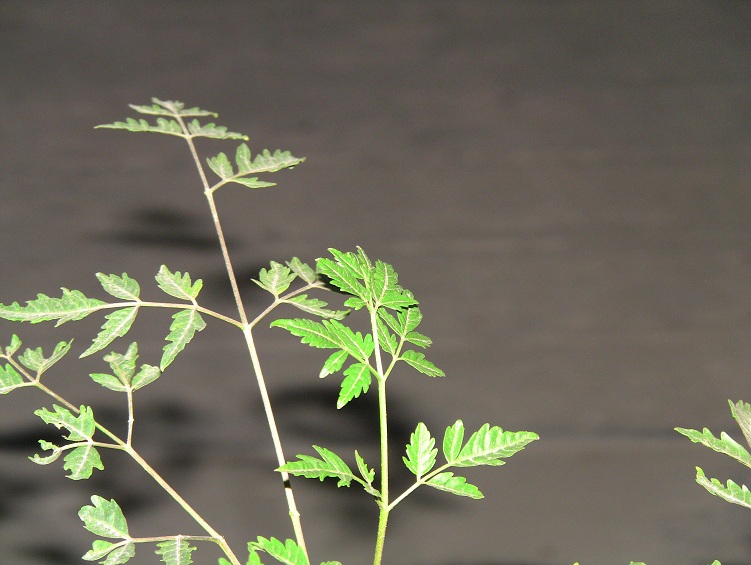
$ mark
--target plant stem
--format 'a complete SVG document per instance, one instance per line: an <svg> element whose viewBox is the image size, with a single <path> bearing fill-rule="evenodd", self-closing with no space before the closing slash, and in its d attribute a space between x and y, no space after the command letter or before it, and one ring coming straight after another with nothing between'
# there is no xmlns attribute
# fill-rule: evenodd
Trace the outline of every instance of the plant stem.
<svg viewBox="0 0 751 565"><path fill-rule="evenodd" d="M373 564L377 565L381 564L388 520L390 511L389 504L389 473L388 440L387 410L386 397L386 378L384 374L378 337L376 308L370 310L372 333L374 340L374 352L376 363L378 389L381 469L381 484L379 506L379 519Z"/></svg>
<svg viewBox="0 0 751 565"><path fill-rule="evenodd" d="M221 224L214 197L214 193L209 184L203 167L188 129L179 114L175 111L175 117L180 124L202 182L221 250L227 274L230 282L238 313L243 327L243 331L261 396L277 459L280 467L284 465L286 461L268 393L247 315L241 296ZM309 561L308 554L303 534L299 511L296 505L289 475L285 473L281 473L288 507L297 543Z"/></svg>

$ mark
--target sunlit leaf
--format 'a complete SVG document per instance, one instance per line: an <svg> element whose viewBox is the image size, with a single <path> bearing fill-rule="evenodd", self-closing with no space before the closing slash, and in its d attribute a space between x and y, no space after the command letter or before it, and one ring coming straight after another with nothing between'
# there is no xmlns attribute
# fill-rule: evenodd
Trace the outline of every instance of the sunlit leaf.
<svg viewBox="0 0 751 565"><path fill-rule="evenodd" d="M416 430L410 435L410 442L406 448L406 457L402 457L406 466L418 479L430 471L435 466L437 451L435 447L435 442L424 423L420 422L417 426Z"/></svg>
<svg viewBox="0 0 751 565"><path fill-rule="evenodd" d="M5 348L5 354L8 358L12 356L18 351L22 344L22 342L16 334L12 334L11 341L10 345Z"/></svg>
<svg viewBox="0 0 751 565"><path fill-rule="evenodd" d="M751 405L742 401L738 401L735 405L732 401L729 402L732 414L734 418L740 427L748 445L751 446Z"/></svg>
<svg viewBox="0 0 751 565"><path fill-rule="evenodd" d="M481 499L485 497L476 486L466 482L465 478L460 476L456 476L451 472L444 472L436 475L426 482L426 484L440 490L461 496L465 496L475 499Z"/></svg>
<svg viewBox="0 0 751 565"><path fill-rule="evenodd" d="M423 353L412 350L403 351L400 357L403 360L418 371L431 377L444 377L445 373L439 369L431 362L426 359Z"/></svg>
<svg viewBox="0 0 751 565"><path fill-rule="evenodd" d="M234 176L234 171L232 165L225 153L222 152L212 158L208 158L207 163L211 170L224 180Z"/></svg>
<svg viewBox="0 0 751 565"><path fill-rule="evenodd" d="M472 434L466 444L457 456L449 461L453 466L464 467L483 465L496 466L506 464L503 460L522 450L527 445L533 441L539 439L538 435L532 432L515 432L503 431L500 427L484 424L478 431Z"/></svg>
<svg viewBox="0 0 751 565"><path fill-rule="evenodd" d="M342 367L349 355L346 351L340 350L331 354L324 364L319 374L319 378L324 378L329 375L338 372Z"/></svg>
<svg viewBox="0 0 751 565"><path fill-rule="evenodd" d="M459 454L463 445L464 431L464 426L462 420L457 420L454 424L446 429L443 442L443 453L447 462L451 462L455 460Z"/></svg>
<svg viewBox="0 0 751 565"><path fill-rule="evenodd" d="M371 370L368 365L360 363L352 363L344 372L345 377L341 384L341 388L337 403L337 409L341 408L354 398L356 398L368 390L372 379Z"/></svg>
<svg viewBox="0 0 751 565"><path fill-rule="evenodd" d="M296 476L303 476L307 478L316 478L322 481L326 478L334 478L338 480L337 486L349 486L352 480L360 481L343 460L328 449L313 445L314 449L319 453L321 459L306 455L298 454L297 457L300 461L289 462L276 470L281 471L285 471Z"/></svg>

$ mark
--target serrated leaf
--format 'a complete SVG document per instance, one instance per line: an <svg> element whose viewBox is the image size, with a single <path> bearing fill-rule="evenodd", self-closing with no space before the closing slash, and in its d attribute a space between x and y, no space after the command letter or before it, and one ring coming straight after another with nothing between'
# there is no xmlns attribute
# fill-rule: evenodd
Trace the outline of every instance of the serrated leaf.
<svg viewBox="0 0 751 565"><path fill-rule="evenodd" d="M353 296L344 301L344 306L353 310L357 311L366 306L366 302L358 297Z"/></svg>
<svg viewBox="0 0 751 565"><path fill-rule="evenodd" d="M379 342L379 346L390 355L395 355L397 350L398 346L395 336L389 332L387 324L379 317L377 320L377 327Z"/></svg>
<svg viewBox="0 0 751 565"><path fill-rule="evenodd" d="M82 558L88 561L94 561L102 558L115 548L117 544L103 540L95 540L92 544L92 549L87 552Z"/></svg>
<svg viewBox="0 0 751 565"><path fill-rule="evenodd" d="M243 172L256 173L274 172L288 168L292 168L305 161L305 158L299 158L295 157L288 151L275 150L272 154L268 149L264 149L261 153L257 154L253 160L251 166Z"/></svg>
<svg viewBox="0 0 751 565"><path fill-rule="evenodd" d="M751 509L751 493L745 485L739 485L732 480L728 480L725 486L716 478L708 479L701 468L697 467L696 482L701 485L712 494L719 497L728 502L746 507Z"/></svg>
<svg viewBox="0 0 751 565"><path fill-rule="evenodd" d="M436 475L429 480L426 484L440 490L461 496L465 496L475 499L481 499L485 497L476 486L466 482L465 478L460 476L456 476L451 472L444 472Z"/></svg>
<svg viewBox="0 0 751 565"><path fill-rule="evenodd" d="M328 278L333 285L340 289L344 293L351 294L366 302L368 297L367 292L364 286L358 282L358 277L352 268L347 265L323 258L318 260L317 265L317 270Z"/></svg>
<svg viewBox="0 0 751 565"><path fill-rule="evenodd" d="M301 339L302 343L318 348L331 348L342 349L359 361L366 361L372 352L373 348L372 336L368 334L364 339L360 332L355 333L348 327L335 320L324 320L320 322L306 319L280 319L271 323L271 327L279 327L288 331Z"/></svg>
<svg viewBox="0 0 751 565"><path fill-rule="evenodd" d="M225 153L222 152L212 158L208 158L207 163L213 172L217 174L221 179L226 180L234 175L234 171L231 163Z"/></svg>
<svg viewBox="0 0 751 565"><path fill-rule="evenodd" d="M182 137L186 137L177 121L160 117L156 119L156 125L153 125L144 119L137 119L129 117L122 121L118 121L107 124L103 124L96 126L97 129L101 128L110 129L122 129L133 132L145 132L160 133Z"/></svg>
<svg viewBox="0 0 751 565"><path fill-rule="evenodd" d="M362 393L367 392L371 383L372 377L369 366L361 363L352 363L344 372L345 377L341 384L341 388L337 403L337 409L340 409L353 399L359 397Z"/></svg>
<svg viewBox="0 0 751 565"><path fill-rule="evenodd" d="M473 434L457 456L448 462L453 466L464 467L483 465L498 466L506 463L502 459L507 458L520 451L533 441L539 439L538 435L532 432L515 432L503 431L500 427L484 424L478 431Z"/></svg>
<svg viewBox="0 0 751 565"><path fill-rule="evenodd" d="M289 288L290 284L296 279L297 275L292 272L290 268L275 261L271 261L269 269L261 269L259 275L259 280L254 280L255 283L272 294L277 298L282 293Z"/></svg>
<svg viewBox="0 0 751 565"><path fill-rule="evenodd" d="M217 125L213 123L202 124L197 120L194 119L186 124L189 131L192 137L204 137L216 139L233 139L246 140L249 138L245 135L240 133L228 131L226 127Z"/></svg>
<svg viewBox="0 0 751 565"><path fill-rule="evenodd" d="M379 309L377 312L380 320L381 320L395 333L400 336L404 335L405 331L404 329L403 322L394 317L391 313L384 309Z"/></svg>
<svg viewBox="0 0 751 565"><path fill-rule="evenodd" d="M5 348L5 354L8 358L12 356L18 351L22 344L22 342L16 334L12 334L11 341L10 345Z"/></svg>
<svg viewBox="0 0 751 565"><path fill-rule="evenodd" d="M120 542L116 544L102 540L95 540L92 545L93 549L88 551L83 557L84 560L91 561L95 561L106 555L105 560L100 562L103 565L121 565L128 562L135 554L135 544L131 541Z"/></svg>
<svg viewBox="0 0 751 565"><path fill-rule="evenodd" d="M191 565L193 562L191 554L196 548L190 545L186 539L182 536L177 536L173 539L158 543L155 553L162 557L161 561L169 565Z"/></svg>
<svg viewBox="0 0 751 565"><path fill-rule="evenodd" d="M420 422L417 426L416 430L410 435L410 442L406 447L406 455L403 460L407 468L419 479L427 473L435 466L437 451L435 447L435 442L424 423Z"/></svg>
<svg viewBox="0 0 751 565"><path fill-rule="evenodd" d="M357 465L361 475L367 484L371 485L375 477L375 470L368 467L368 466L357 450L356 449L355 454Z"/></svg>
<svg viewBox="0 0 751 565"><path fill-rule="evenodd" d="M108 389L118 392L125 392L128 390L128 386L122 383L121 380L114 376L109 374L99 373L94 373L89 375L94 381Z"/></svg>
<svg viewBox="0 0 751 565"><path fill-rule="evenodd" d="M27 368L36 372L39 376L65 356L70 349L72 342L70 342L59 342L55 347L52 354L48 358L44 356L42 348L30 349L26 349L22 355L18 357L18 361Z"/></svg>
<svg viewBox="0 0 751 565"><path fill-rule="evenodd" d="M128 105L135 110L145 114L164 115L179 115L182 117L207 116L219 117L215 112L203 110L196 107L185 109L185 104L179 101L160 100L156 98L150 99L154 104L151 106L138 106L131 104Z"/></svg>
<svg viewBox="0 0 751 565"><path fill-rule="evenodd" d="M751 454L741 445L724 432L721 432L720 438L716 438L709 429L704 428L702 432L695 430L680 428L675 428L678 432L687 437L694 443L699 443L715 451L725 454L751 468Z"/></svg>
<svg viewBox="0 0 751 565"><path fill-rule="evenodd" d="M418 304L418 302L409 291L401 290L389 290L380 298L380 306L397 310L410 307Z"/></svg>
<svg viewBox="0 0 751 565"><path fill-rule="evenodd" d="M401 353L400 359L406 362L418 371L431 377L444 377L445 373L439 369L431 362L426 359L423 353L412 350L408 350Z"/></svg>
<svg viewBox="0 0 751 565"><path fill-rule="evenodd" d="M64 459L65 462L63 468L71 473L67 477L73 480L81 480L90 478L94 469L103 470L104 468L98 450L89 444L76 447L67 454Z"/></svg>
<svg viewBox="0 0 751 565"><path fill-rule="evenodd" d="M296 257L294 257L289 261L287 262L287 266L303 280L309 284L315 283L318 278L314 269Z"/></svg>
<svg viewBox="0 0 751 565"><path fill-rule="evenodd" d="M184 275L178 271L174 273L170 272L166 266L162 265L159 272L156 276L156 280L160 288L166 293L176 298L194 302L202 287L203 283L201 279L197 279L193 284L191 278L187 271Z"/></svg>
<svg viewBox="0 0 751 565"><path fill-rule="evenodd" d="M325 362L319 374L319 378L324 378L329 375L338 372L342 367L349 355L346 351L340 350L330 355Z"/></svg>
<svg viewBox="0 0 751 565"><path fill-rule="evenodd" d="M21 306L17 301L9 305L0 304L0 317L10 321L35 323L57 320L57 326L69 321L82 319L106 304L102 301L88 298L80 291L62 288L62 298L53 298L43 294L38 294L36 299L27 301L25 306Z"/></svg>
<svg viewBox="0 0 751 565"><path fill-rule="evenodd" d="M415 330L417 326L421 323L423 316L419 308L415 306L416 307L411 307L397 313L398 318L402 329L401 334L404 335Z"/></svg>
<svg viewBox="0 0 751 565"><path fill-rule="evenodd" d="M180 311L173 315L173 321L170 327L170 332L166 338L168 344L163 348L164 352L160 364L160 370L162 371L173 362L175 358L193 338L196 332L203 330L207 325L199 313L195 310L190 309Z"/></svg>
<svg viewBox="0 0 751 565"><path fill-rule="evenodd" d="M256 189L261 188L266 188L276 186L276 183L272 182L264 181L259 180L258 177L236 177L230 180L232 182L240 184L248 188Z"/></svg>
<svg viewBox="0 0 751 565"><path fill-rule="evenodd" d="M288 539L284 543L273 537L269 539L259 536L256 542L249 542L249 550L259 549L266 552L278 561L286 565L310 565L303 550L298 546L294 540Z"/></svg>
<svg viewBox="0 0 751 565"><path fill-rule="evenodd" d="M125 309L116 310L105 316L106 321L102 326L101 330L94 340L91 346L79 356L82 358L99 351L106 347L117 338L126 335L135 320L138 313L138 307L123 308Z"/></svg>
<svg viewBox="0 0 751 565"><path fill-rule="evenodd" d="M15 389L20 387L27 386L32 383L27 383L20 374L16 371L14 367L6 363L4 367L0 366L0 394L6 394Z"/></svg>
<svg viewBox="0 0 751 565"><path fill-rule="evenodd" d="M452 426L447 427L444 437L443 444L443 453L447 462L451 462L455 460L459 454L461 450L463 442L465 428L461 420L457 420Z"/></svg>
<svg viewBox="0 0 751 565"><path fill-rule="evenodd" d="M35 411L34 413L42 419L45 423L54 425L58 429L65 428L70 434L65 438L73 442L90 440L95 432L96 426L92 408L81 405L79 414L75 415L68 409L57 405L53 405L54 412L44 408Z"/></svg>
<svg viewBox="0 0 751 565"><path fill-rule="evenodd" d="M39 444L43 450L52 450L51 454L44 456L37 454L28 458L34 463L42 465L47 465L57 460L62 453L63 449L46 440L39 440Z"/></svg>
<svg viewBox="0 0 751 565"><path fill-rule="evenodd" d="M748 445L751 446L751 405L742 401L739 401L733 405L732 401L729 401L730 406L733 417L736 421L741 429Z"/></svg>
<svg viewBox="0 0 751 565"><path fill-rule="evenodd" d="M117 298L127 300L138 301L140 294L140 286L137 281L131 278L125 273L119 276L113 274L107 275L97 272L96 276L100 282L104 290L109 294Z"/></svg>
<svg viewBox="0 0 751 565"><path fill-rule="evenodd" d="M139 390L154 381L162 375L159 367L143 364L140 370L133 378L131 382L131 386L133 391Z"/></svg>
<svg viewBox="0 0 751 565"><path fill-rule="evenodd" d="M300 454L296 455L299 461L289 462L276 470L279 471L285 471L296 476L303 476L307 478L316 478L322 481L326 478L334 478L338 480L337 485L339 487L344 486L349 487L352 480L360 481L342 459L328 449L313 445L314 449L319 453L321 459L306 455Z"/></svg>
<svg viewBox="0 0 751 565"><path fill-rule="evenodd" d="M377 260L368 277L370 284L371 297L373 304L377 307L382 305L388 294L398 288L397 282L398 276L391 265L382 261Z"/></svg>
<svg viewBox="0 0 751 565"><path fill-rule="evenodd" d="M93 495L91 498L93 505L82 507L78 514L79 518L84 522L84 527L91 532L97 535L109 538L122 539L131 539L129 535L127 523L118 504L113 500L107 500L97 495Z"/></svg>
<svg viewBox="0 0 751 565"><path fill-rule="evenodd" d="M340 320L346 318L348 311L338 311L325 308L329 305L324 301L313 298L309 298L304 293L284 300L284 302L289 304L305 312L325 318Z"/></svg>
<svg viewBox="0 0 751 565"><path fill-rule="evenodd" d="M136 363L138 359L138 346L136 342L132 342L129 346L125 354L121 354L112 352L104 357L104 361L108 363L116 376L124 384L129 385L136 369Z"/></svg>

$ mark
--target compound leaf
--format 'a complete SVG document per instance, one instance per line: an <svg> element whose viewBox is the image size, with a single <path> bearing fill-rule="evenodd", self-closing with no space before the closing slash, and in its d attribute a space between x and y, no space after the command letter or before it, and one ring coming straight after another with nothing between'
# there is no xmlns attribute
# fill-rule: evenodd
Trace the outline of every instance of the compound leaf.
<svg viewBox="0 0 751 565"><path fill-rule="evenodd" d="M515 432L503 431L500 427L484 424L478 431L473 434L457 456L447 462L454 466L463 467L482 465L498 466L505 464L504 459L522 450L526 445L535 440L539 439L538 435L532 432Z"/></svg>
<svg viewBox="0 0 751 565"><path fill-rule="evenodd" d="M426 484L440 490L455 494L460 496L464 496L476 499L481 499L485 497L476 486L466 482L465 478L460 476L456 476L451 472L444 472L436 475L429 480Z"/></svg>
<svg viewBox="0 0 751 565"><path fill-rule="evenodd" d="M277 298L283 292L289 288L290 284L294 281L297 276L290 268L275 261L271 261L269 269L261 269L259 275L259 280L253 279L255 283L272 294Z"/></svg>
<svg viewBox="0 0 751 565"><path fill-rule="evenodd" d="M401 354L400 358L418 371L431 377L444 377L445 373L434 365L434 364L426 359L423 353L412 350L407 350Z"/></svg>
<svg viewBox="0 0 751 565"><path fill-rule="evenodd" d="M135 320L138 313L138 306L113 311L105 316L106 321L103 325L101 330L94 340L91 346L79 356L85 357L106 347L118 337L126 335Z"/></svg>
<svg viewBox="0 0 751 565"><path fill-rule="evenodd" d="M728 502L751 508L751 493L745 485L739 485L732 480L728 480L725 486L716 478L708 479L701 468L697 467L696 482L701 485L712 494L721 498Z"/></svg>
<svg viewBox="0 0 751 565"><path fill-rule="evenodd" d="M680 428L675 428L678 432L687 437L694 443L699 443L715 451L725 454L751 468L751 454L741 445L724 432L722 431L719 439L715 437L709 429L704 428L702 432L695 430Z"/></svg>
<svg viewBox="0 0 751 565"><path fill-rule="evenodd" d="M166 338L169 343L163 347L164 352L160 364L160 370L162 371L173 362L175 358L193 338L196 332L203 330L207 326L201 315L195 310L189 309L180 311L173 315L173 321L170 326L170 332Z"/></svg>
<svg viewBox="0 0 751 565"><path fill-rule="evenodd" d="M69 321L82 319L106 304L102 301L88 298L80 291L62 288L62 298L53 298L43 294L38 294L36 299L27 301L25 306L21 306L17 301L9 305L0 304L0 317L10 321L36 323L47 321L57 320L57 326Z"/></svg>
<svg viewBox="0 0 751 565"><path fill-rule="evenodd" d="M326 478L334 478L338 479L337 486L349 486L352 480L360 481L342 459L328 449L313 445L314 449L320 454L321 460L312 456L299 454L297 456L300 461L288 462L276 471L285 471L296 476L302 476L308 478L317 478L322 481Z"/></svg>
<svg viewBox="0 0 751 565"><path fill-rule="evenodd" d="M6 363L4 367L0 366L0 394L6 394L17 388L30 385L32 383L27 383L20 374L16 371L14 367Z"/></svg>
<svg viewBox="0 0 751 565"><path fill-rule="evenodd" d="M65 438L73 442L90 440L95 432L96 426L92 408L81 405L79 414L76 416L68 409L57 405L53 405L54 413L45 408L39 409L33 412L38 416L46 423L54 425L58 429L65 428L70 434Z"/></svg>
<svg viewBox="0 0 751 565"><path fill-rule="evenodd" d="M250 542L249 547L250 551L261 550L267 553L277 560L285 565L309 565L309 561L306 557L304 552L293 540L287 539L285 543L273 537L269 539L259 536L256 542Z"/></svg>
<svg viewBox="0 0 751 565"><path fill-rule="evenodd" d="M96 276L100 282L104 290L109 294L117 298L128 300L138 301L140 294L140 286L137 281L131 278L125 273L119 276L113 274L107 275L97 272Z"/></svg>
<svg viewBox="0 0 751 565"><path fill-rule="evenodd" d="M203 283L201 279L197 279L193 284L190 276L187 272L183 274L178 271L174 273L170 272L166 266L162 265L159 272L155 277L159 287L166 293L181 300L186 300L194 302L202 287Z"/></svg>
<svg viewBox="0 0 751 565"><path fill-rule="evenodd" d="M78 514L79 518L84 522L84 527L91 532L97 535L109 538L122 539L131 539L128 532L128 528L126 520L119 506L115 500L107 500L97 495L91 497L92 505L82 507Z"/></svg>
<svg viewBox="0 0 751 565"><path fill-rule="evenodd" d="M81 480L90 478L94 469L104 470L98 450L90 444L77 446L67 454L64 459L65 462L63 468L71 473L67 477L73 480Z"/></svg>
<svg viewBox="0 0 751 565"><path fill-rule="evenodd" d="M158 543L155 553L163 558L160 560L168 565L191 565L193 562L191 554L196 548L192 546L181 536L177 536L173 539Z"/></svg>
<svg viewBox="0 0 751 565"><path fill-rule="evenodd" d="M416 430L410 435L410 442L406 448L406 455L403 459L406 466L418 479L427 473L435 466L437 451L435 447L435 442L424 423L420 422L417 426Z"/></svg>
<svg viewBox="0 0 751 565"><path fill-rule="evenodd" d="M345 377L341 384L341 388L337 403L337 408L340 409L353 399L358 397L369 389L372 379L370 370L370 366L362 363L352 363L344 372Z"/></svg>

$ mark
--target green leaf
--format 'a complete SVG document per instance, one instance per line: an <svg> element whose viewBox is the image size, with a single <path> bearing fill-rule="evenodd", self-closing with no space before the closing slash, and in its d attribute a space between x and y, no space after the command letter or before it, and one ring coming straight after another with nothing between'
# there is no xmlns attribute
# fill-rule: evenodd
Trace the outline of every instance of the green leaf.
<svg viewBox="0 0 751 565"><path fill-rule="evenodd" d="M233 182L240 184L248 188L256 189L261 188L265 188L269 187L276 186L276 183L266 181L262 181L257 178L259 177L236 177L230 180Z"/></svg>
<svg viewBox="0 0 751 565"><path fill-rule="evenodd" d="M426 359L423 353L412 350L407 350L402 353L400 359L406 362L418 371L431 377L444 377L445 373L439 369L432 363Z"/></svg>
<svg viewBox="0 0 751 565"><path fill-rule="evenodd" d="M502 460L522 450L528 444L535 440L540 439L538 435L532 432L514 432L504 431L499 427L495 426L491 427L486 423L478 431L473 434L457 456L448 461L452 466L465 467L483 465L498 466L506 463Z"/></svg>
<svg viewBox="0 0 751 565"><path fill-rule="evenodd" d="M72 341L70 342L61 342L57 344L49 358L44 357L42 348L30 349L26 349L24 353L18 359L19 362L29 369L36 372L39 376L65 356L69 352Z"/></svg>
<svg viewBox="0 0 751 565"><path fill-rule="evenodd" d="M264 551L269 554L278 561L286 565L310 565L302 549L297 545L295 541L288 539L284 543L273 537L269 539L259 536L256 542L249 542L249 548L252 552L257 549Z"/></svg>
<svg viewBox="0 0 751 565"><path fill-rule="evenodd" d="M346 351L339 350L329 356L319 374L319 378L324 378L329 375L338 372L342 367L349 355Z"/></svg>
<svg viewBox="0 0 751 565"><path fill-rule="evenodd" d="M92 545L93 549L88 551L83 557L84 560L95 561L106 555L106 560L99 562L103 565L120 565L128 562L135 554L135 544L131 541L125 541L114 544L103 540L95 540Z"/></svg>
<svg viewBox="0 0 751 565"><path fill-rule="evenodd" d="M38 416L46 423L54 425L58 429L65 428L70 434L65 438L73 442L90 440L95 432L96 426L92 408L81 405L80 412L76 417L70 410L53 404L54 411L52 412L45 408L39 409L33 412Z"/></svg>
<svg viewBox="0 0 751 565"><path fill-rule="evenodd" d="M140 370L133 378L131 382L132 391L138 390L144 387L154 381L162 375L159 367L143 364Z"/></svg>
<svg viewBox="0 0 751 565"><path fill-rule="evenodd" d="M485 497L476 486L466 482L465 478L460 476L456 476L451 472L444 472L436 475L429 480L426 484L440 490L452 493L460 496L464 496L476 499L481 499Z"/></svg>
<svg viewBox="0 0 751 565"><path fill-rule="evenodd" d="M432 344L432 340L426 336L417 332L413 331L408 333L405 337L405 341L409 342L422 348L427 348Z"/></svg>
<svg viewBox="0 0 751 565"><path fill-rule="evenodd" d="M100 282L104 290L109 294L117 298L126 300L139 301L140 291L140 286L136 280L130 278L125 272L121 277L113 274L107 275L98 272L96 276Z"/></svg>
<svg viewBox="0 0 751 565"><path fill-rule="evenodd" d="M199 313L193 309L180 311L173 315L173 321L170 327L170 332L166 338L169 343L163 348L164 352L160 364L160 370L162 371L173 362L175 358L193 338L196 332L203 330L207 325Z"/></svg>
<svg viewBox="0 0 751 565"><path fill-rule="evenodd" d="M43 450L52 450L51 454L44 456L37 454L28 458L33 462L40 465L47 465L57 460L62 453L63 449L52 443L45 440L39 440L39 443Z"/></svg>
<svg viewBox="0 0 751 565"><path fill-rule="evenodd" d="M125 336L132 326L138 313L138 307L130 307L111 312L105 316L107 321L103 324L102 329L96 337L90 347L79 356L82 358L99 351L106 347L118 337Z"/></svg>
<svg viewBox="0 0 751 565"><path fill-rule="evenodd" d="M447 462L452 462L459 456L463 442L465 428L461 420L457 420L454 424L446 429L443 442L443 453Z"/></svg>
<svg viewBox="0 0 751 565"><path fill-rule="evenodd" d="M84 522L84 527L91 532L97 535L109 538L122 539L131 539L129 535L127 523L118 504L113 500L107 500L94 494L91 498L93 506L86 506L82 507L78 514L80 519Z"/></svg>
<svg viewBox="0 0 751 565"><path fill-rule="evenodd" d="M174 539L168 540L157 544L156 554L162 557L161 561L169 565L191 565L193 562L191 554L196 548L190 545L186 539L182 536L176 536Z"/></svg>
<svg viewBox="0 0 751 565"><path fill-rule="evenodd" d="M160 288L166 293L179 299L194 302L202 287L203 283L201 279L197 279L193 284L187 271L184 275L177 271L173 273L164 265L162 265L159 272L156 276L156 280Z"/></svg>
<svg viewBox="0 0 751 565"><path fill-rule="evenodd" d="M676 431L689 438L692 442L701 444L715 451L725 454L751 468L751 454L741 445L723 431L719 439L714 436L711 431L704 427L703 433L695 430L680 428L675 428Z"/></svg>
<svg viewBox="0 0 751 565"><path fill-rule="evenodd" d="M217 125L213 123L208 123L203 125L199 123L199 121L194 119L187 123L187 127L190 133L191 137L204 137L216 139L237 139L246 140L249 138L245 135L240 133L228 131L226 127Z"/></svg>
<svg viewBox="0 0 751 565"><path fill-rule="evenodd" d="M306 455L298 454L297 457L300 461L288 462L276 471L285 471L296 476L302 476L308 478L317 478L322 481L326 478L334 478L338 479L337 486L342 486L349 487L352 480L360 481L342 459L328 449L313 445L314 449L319 453L321 459Z"/></svg>
<svg viewBox="0 0 751 565"><path fill-rule="evenodd" d="M379 346L390 355L396 355L398 345L395 336L389 331L386 323L379 317L376 321L379 342Z"/></svg>
<svg viewBox="0 0 751 565"><path fill-rule="evenodd" d="M416 307L411 307L397 313L398 318L402 329L400 333L404 335L416 329L417 326L421 323L423 316L419 308L415 306Z"/></svg>
<svg viewBox="0 0 751 565"><path fill-rule="evenodd" d="M104 470L98 450L90 444L77 446L67 454L64 459L65 462L63 468L71 473L67 477L73 480L82 480L90 478L94 469Z"/></svg>
<svg viewBox="0 0 751 565"><path fill-rule="evenodd" d="M357 273L349 264L338 262L323 258L318 260L317 265L317 270L328 278L333 285L340 289L344 293L351 294L367 302L367 292L364 286L358 282L358 278L362 278L362 276L358 277ZM337 250L329 249L333 253Z"/></svg>
<svg viewBox="0 0 751 565"><path fill-rule="evenodd" d="M751 446L751 405L742 401L738 401L735 405L729 400L732 415L740 427L748 445Z"/></svg>
<svg viewBox="0 0 751 565"><path fill-rule="evenodd" d="M304 281L309 284L316 283L317 277L315 270L305 263L303 263L298 257L292 257L294 258L287 262L287 266Z"/></svg>
<svg viewBox="0 0 751 565"><path fill-rule="evenodd" d="M341 384L341 388L337 403L337 409L340 409L353 399L358 397L369 389L372 378L369 365L358 363L354 363L347 368L344 372L345 377Z"/></svg>
<svg viewBox="0 0 751 565"><path fill-rule="evenodd" d="M98 373L94 373L89 375L94 381L108 389L118 392L125 392L128 390L128 386L124 384L116 377L110 374Z"/></svg>
<svg viewBox="0 0 751 565"><path fill-rule="evenodd" d="M16 371L14 367L6 363L4 367L0 366L0 394L6 394L15 389L25 386L29 386L31 383L25 382L22 376Z"/></svg>
<svg viewBox="0 0 751 565"><path fill-rule="evenodd" d="M274 172L288 168L292 168L305 161L305 158L299 158L295 157L288 151L275 150L272 154L268 149L264 149L262 152L256 155L251 164L242 170L243 173L261 173ZM245 160L242 165L246 165Z"/></svg>
<svg viewBox="0 0 751 565"><path fill-rule="evenodd" d="M284 302L289 304L307 313L326 318L340 320L346 317L348 313L347 311L338 311L325 308L329 305L324 301L313 298L309 298L304 293L284 300Z"/></svg>
<svg viewBox="0 0 751 565"><path fill-rule="evenodd" d="M294 281L297 276L290 268L272 260L269 269L261 269L259 275L259 280L252 280L258 285L272 294L277 298L283 292L289 288L290 284Z"/></svg>
<svg viewBox="0 0 751 565"><path fill-rule="evenodd" d="M379 496L378 491L372 487L372 483L375 477L375 470L368 467L368 466L357 450L356 449L355 454L358 469L366 484L367 484L366 489L369 493L375 496Z"/></svg>
<svg viewBox="0 0 751 565"><path fill-rule="evenodd" d="M424 423L420 422L417 426L416 430L410 435L410 442L406 448L406 455L403 460L407 468L419 479L427 473L435 466L437 451L435 447L435 442Z"/></svg>
<svg viewBox="0 0 751 565"><path fill-rule="evenodd" d="M732 480L728 480L725 486L718 480L714 478L708 479L701 468L697 467L696 482L701 485L712 494L721 498L728 502L746 507L751 509L751 493L745 485L739 485Z"/></svg>
<svg viewBox="0 0 751 565"><path fill-rule="evenodd" d="M391 265L382 261L378 260L369 275L370 283L371 298L376 307L380 306L389 293L398 288L397 282L398 276Z"/></svg>
<svg viewBox="0 0 751 565"><path fill-rule="evenodd" d="M214 112L203 110L196 107L185 109L185 104L179 101L164 101L156 98L152 98L153 106L141 106L129 104L131 108L141 113L155 115L178 115L182 117L210 116L217 117L219 115Z"/></svg>
<svg viewBox="0 0 751 565"><path fill-rule="evenodd" d="M413 295L408 291L400 289L401 290L390 290L383 295L380 301L380 306L387 308L396 309L396 310L409 307L418 304L418 301L414 299Z"/></svg>
<svg viewBox="0 0 751 565"><path fill-rule="evenodd" d="M21 340L17 335L13 334L11 338L11 344L5 348L5 357L11 357L18 351L22 344Z"/></svg>
<svg viewBox="0 0 751 565"><path fill-rule="evenodd" d="M38 294L36 299L27 301L25 306L20 306L17 301L9 305L0 304L0 317L10 321L36 323L47 321L57 320L57 326L69 321L82 319L106 304L102 301L88 298L82 293L76 290L72 291L62 287L62 298L52 298L43 294Z"/></svg>
<svg viewBox="0 0 751 565"><path fill-rule="evenodd" d="M271 327L279 327L288 331L294 335L301 338L302 343L318 348L331 348L342 349L359 361L366 362L373 349L372 337L368 334L364 339L360 332L355 333L348 327L335 320L324 320L320 322L304 319L280 319L271 323Z"/></svg>
<svg viewBox="0 0 751 565"><path fill-rule="evenodd" d="M135 372L136 367L136 363L138 359L138 346L136 342L132 342L129 346L125 354L120 354L113 352L105 356L104 359L110 366L114 373L123 384L129 385Z"/></svg>
<svg viewBox="0 0 751 565"><path fill-rule="evenodd" d="M213 172L217 174L221 179L226 180L234 175L234 171L231 163L225 153L222 152L212 158L208 158L207 163Z"/></svg>
<svg viewBox="0 0 751 565"><path fill-rule="evenodd" d="M116 129L122 129L133 132L148 132L159 133L181 137L186 137L177 121L160 117L156 119L156 125L153 125L144 119L137 119L129 117L124 121L117 121L112 123L99 125L95 128Z"/></svg>

